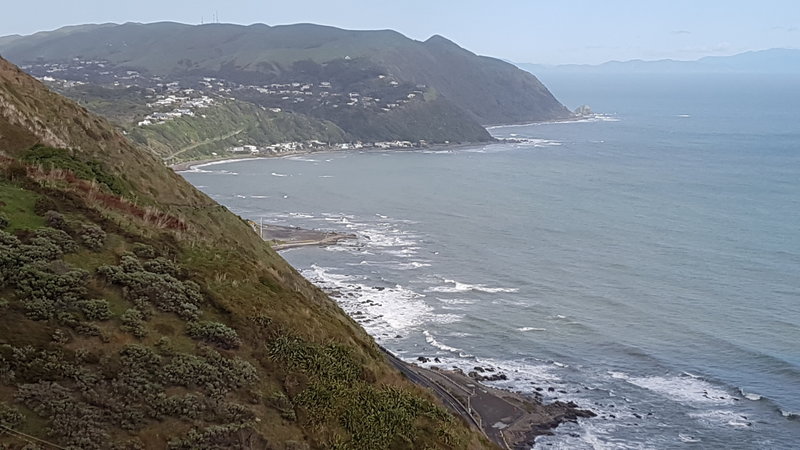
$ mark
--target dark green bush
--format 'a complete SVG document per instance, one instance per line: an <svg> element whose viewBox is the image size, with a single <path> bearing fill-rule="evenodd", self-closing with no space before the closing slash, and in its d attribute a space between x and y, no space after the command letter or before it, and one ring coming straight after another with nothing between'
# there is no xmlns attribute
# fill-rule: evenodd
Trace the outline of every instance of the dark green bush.
<svg viewBox="0 0 800 450"><path fill-rule="evenodd" d="M164 367L162 372L164 382L185 387L197 386L213 397L221 397L227 393L254 384L258 379L256 369L248 362L239 358L226 358L214 350L208 349L203 356L184 354L177 355Z"/></svg>
<svg viewBox="0 0 800 450"><path fill-rule="evenodd" d="M173 262L163 257L159 257L143 263L144 271L165 275L169 275L176 278L180 278L183 277L183 272L180 267Z"/></svg>
<svg viewBox="0 0 800 450"><path fill-rule="evenodd" d="M39 264L32 264L22 267L16 277L16 293L26 311L26 315L33 320L45 320L53 318L56 311L68 309L85 295L88 278L88 272L81 270L75 270L62 274L51 273L47 268Z"/></svg>
<svg viewBox="0 0 800 450"><path fill-rule="evenodd" d="M101 321L109 320L112 316L110 306L107 300L99 299L95 299L93 300L84 300L77 302L77 306L88 320Z"/></svg>
<svg viewBox="0 0 800 450"><path fill-rule="evenodd" d="M188 325L187 330L188 335L194 339L201 340L214 345L227 349L232 349L237 348L241 345L241 341L238 336L235 330L222 323L206 321L200 322L193 322Z"/></svg>
<svg viewBox="0 0 800 450"><path fill-rule="evenodd" d="M8 227L10 223L8 219L5 215L0 214L0 229L3 229Z"/></svg>
<svg viewBox="0 0 800 450"><path fill-rule="evenodd" d="M102 266L97 269L98 273L108 281L125 287L125 296L134 303L141 302L148 302L161 311L176 313L183 318L194 321L200 314L199 306L203 299L198 285L191 281L182 281L169 274L148 271L135 256L129 254L123 256L119 266ZM151 268L157 267L161 269L170 265L158 263Z"/></svg>
<svg viewBox="0 0 800 450"><path fill-rule="evenodd" d="M0 425L10 428L15 428L19 426L24 420L24 416L16 409L10 406L3 402L0 402Z"/></svg>
<svg viewBox="0 0 800 450"><path fill-rule="evenodd" d="M32 384L24 384L18 387L17 400L41 416L48 419L48 433L69 446L84 449L102 449L108 447L109 436L104 423L106 412L102 409L78 400L74 396L73 392L58 383L45 381Z"/></svg>
<svg viewBox="0 0 800 450"><path fill-rule="evenodd" d="M34 237L48 240L57 246L64 253L74 252L78 250L78 246L72 238L64 231L60 229L46 227L35 230Z"/></svg>
<svg viewBox="0 0 800 450"><path fill-rule="evenodd" d="M6 360L8 367L14 374L14 378L20 382L53 381L58 381L66 379L74 379L79 376L81 371L79 367L65 360L63 353L59 350L50 350L38 349L31 346L15 347L5 345L0 347L0 354Z"/></svg>
<svg viewBox="0 0 800 450"><path fill-rule="evenodd" d="M87 180L97 182L115 194L122 195L126 192L122 180L106 171L102 164L97 161L91 160L84 160L71 154L71 150L48 147L40 145L36 145L23 154L22 160L30 164L40 166L46 170L59 169L68 170L78 177Z"/></svg>
<svg viewBox="0 0 800 450"><path fill-rule="evenodd" d="M133 334L135 337L142 338L147 335L147 331L145 327L144 315L137 309L127 309L120 317L123 331Z"/></svg>
<svg viewBox="0 0 800 450"><path fill-rule="evenodd" d="M92 250L101 250L105 243L106 235L104 230L98 226L93 224L83 224L78 232L81 242L88 248Z"/></svg>
<svg viewBox="0 0 800 450"><path fill-rule="evenodd" d="M52 210L47 210L44 215L45 221L49 227L50 227L64 231L69 231L69 228L65 218L62 214L56 211Z"/></svg>
<svg viewBox="0 0 800 450"><path fill-rule="evenodd" d="M148 245L140 243L135 243L133 246L132 251L137 257L145 259L151 259L157 257L156 252L154 248Z"/></svg>
<svg viewBox="0 0 800 450"><path fill-rule="evenodd" d="M296 337L281 335L269 343L268 350L270 357L275 360L284 362L290 370L296 370L311 376L323 379L333 379L347 381L359 379L362 372L361 367L354 359L350 351L343 346L336 344L321 345L306 342Z"/></svg>

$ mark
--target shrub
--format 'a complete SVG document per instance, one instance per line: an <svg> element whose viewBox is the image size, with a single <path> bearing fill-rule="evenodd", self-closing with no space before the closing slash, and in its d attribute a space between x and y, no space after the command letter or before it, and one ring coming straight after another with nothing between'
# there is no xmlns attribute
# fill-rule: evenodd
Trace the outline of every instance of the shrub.
<svg viewBox="0 0 800 450"><path fill-rule="evenodd" d="M47 210L44 215L45 221L49 227L65 231L68 231L68 225L63 215L57 211L51 210Z"/></svg>
<svg viewBox="0 0 800 450"><path fill-rule="evenodd" d="M309 376L324 379L347 381L359 379L362 372L361 367L347 348L336 344L323 345L308 343L296 337L281 335L273 340L269 345L268 350L269 355L272 359L285 363L289 369L301 372Z"/></svg>
<svg viewBox="0 0 800 450"><path fill-rule="evenodd" d="M161 403L159 412L164 415L192 419L194 420L203 417L206 411L207 405L203 398L194 394L188 394L184 396L175 396L164 399Z"/></svg>
<svg viewBox="0 0 800 450"><path fill-rule="evenodd" d="M106 448L109 437L104 422L107 413L99 408L76 399L70 390L57 383L45 381L33 384L24 384L19 387L17 395L17 400L43 417L49 420L48 433L57 437L69 446L85 449L99 449Z"/></svg>
<svg viewBox="0 0 800 450"><path fill-rule="evenodd" d="M156 252L154 248L148 245L140 243L135 243L132 249L132 251L137 257L147 259L151 259L156 257Z"/></svg>
<svg viewBox="0 0 800 450"><path fill-rule="evenodd" d="M28 346L20 347L4 346L0 350L0 354L6 354L6 359L9 369L13 371L16 381L32 382L45 380L50 381L57 381L65 379L75 379L81 371L79 367L64 360L62 352L57 350L43 350Z"/></svg>
<svg viewBox="0 0 800 450"><path fill-rule="evenodd" d="M255 431L245 424L229 424L231 425L212 426L201 430L197 429L193 429L183 438L178 438L170 440L168 444L168 450L193 450L226 449L237 449L252 448L246 445L236 434L248 428L248 435L252 435Z"/></svg>
<svg viewBox="0 0 800 450"><path fill-rule="evenodd" d="M159 257L143 263L143 269L146 271L158 274L169 275L176 278L180 278L182 274L182 270L173 262L163 257Z"/></svg>
<svg viewBox="0 0 800 450"><path fill-rule="evenodd" d="M10 428L15 428L21 424L25 417L14 408L0 401L0 425Z"/></svg>
<svg viewBox="0 0 800 450"><path fill-rule="evenodd" d="M78 246L72 238L64 231L60 229L46 227L44 228L37 229L34 235L37 238L45 239L56 245L64 253L74 252L78 250Z"/></svg>
<svg viewBox="0 0 800 450"><path fill-rule="evenodd" d="M225 358L217 352L209 349L204 356L200 356L185 354L176 355L163 369L162 375L164 382L187 387L196 386L202 389L213 397L221 397L227 393L254 384L258 379L256 369L248 362L239 358Z"/></svg>
<svg viewBox="0 0 800 450"><path fill-rule="evenodd" d="M235 330L221 323L208 321L190 323L187 328L188 335L194 339L202 340L208 343L213 344L226 349L232 349L237 348L241 345L241 341L238 336Z"/></svg>
<svg viewBox="0 0 800 450"><path fill-rule="evenodd" d="M10 224L9 220L8 219L5 215L0 214L0 229L2 229L7 228Z"/></svg>
<svg viewBox="0 0 800 450"><path fill-rule="evenodd" d="M88 320L92 320L103 321L108 320L113 316L108 301L101 299L96 299L94 300L83 300L78 302L77 306Z"/></svg>
<svg viewBox="0 0 800 450"><path fill-rule="evenodd" d="M76 270L61 274L50 273L47 269L40 265L26 265L19 271L16 281L16 294L20 299L28 317L34 320L45 320L53 318L56 311L67 309L85 295L88 276L88 272L81 270Z"/></svg>
<svg viewBox="0 0 800 450"><path fill-rule="evenodd" d="M101 250L105 243L106 233L99 226L92 224L83 224L78 233L83 244L88 248L92 250Z"/></svg>
<svg viewBox="0 0 800 450"><path fill-rule="evenodd" d="M13 279L21 264L20 248L22 244L17 237L0 230L0 286L4 286Z"/></svg>
<svg viewBox="0 0 800 450"><path fill-rule="evenodd" d="M138 338L143 338L148 334L145 326L143 313L137 309L127 309L120 317L123 331L129 332Z"/></svg>
<svg viewBox="0 0 800 450"><path fill-rule="evenodd" d="M123 256L119 266L101 266L97 270L100 275L109 281L127 288L125 292L126 297L133 302L149 302L162 311L175 313L185 319L194 320L198 317L200 312L199 305L203 299L198 285L190 281L181 281L172 275L148 271L135 256L129 254ZM160 269L167 266L162 264L156 264Z"/></svg>
<svg viewBox="0 0 800 450"><path fill-rule="evenodd" d="M22 158L22 160L30 164L40 166L46 170L61 169L70 171L76 176L83 179L97 182L112 192L119 195L123 195L125 191L124 185L121 179L110 174L98 161L81 159L72 155L70 150L48 147L40 145L36 145L25 152Z"/></svg>

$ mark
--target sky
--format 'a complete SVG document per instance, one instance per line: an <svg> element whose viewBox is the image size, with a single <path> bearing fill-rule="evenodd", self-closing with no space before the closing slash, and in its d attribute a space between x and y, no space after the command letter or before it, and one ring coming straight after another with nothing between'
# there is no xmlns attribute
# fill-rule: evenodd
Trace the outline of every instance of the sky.
<svg viewBox="0 0 800 450"><path fill-rule="evenodd" d="M213 21L244 24L263 23L270 25L297 23L317 23L351 29L394 29L414 39L423 40L438 33L476 53L513 61L546 64L597 64L611 60L664 59L691 60L710 55L726 55L769 48L800 48L800 1L796 0L545 0L426 0L282 0L139 0L122 2L111 0L40 0L7 2L0 16L0 35L25 34L83 23L176 21L190 24Z"/></svg>

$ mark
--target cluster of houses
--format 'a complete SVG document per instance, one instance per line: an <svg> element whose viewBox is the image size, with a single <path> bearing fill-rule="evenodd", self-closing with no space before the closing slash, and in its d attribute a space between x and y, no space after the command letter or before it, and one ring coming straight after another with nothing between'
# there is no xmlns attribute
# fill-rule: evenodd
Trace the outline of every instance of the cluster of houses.
<svg viewBox="0 0 800 450"><path fill-rule="evenodd" d="M79 58L73 58L70 62L53 63L31 64L21 66L22 69L43 81L65 87L72 87L89 82L128 87L139 83L142 76L137 70L114 70L111 64L103 60L83 60Z"/></svg>
<svg viewBox="0 0 800 450"><path fill-rule="evenodd" d="M427 86L402 84L389 75L379 75L369 83L371 88L355 92L350 92L332 81L305 82L295 81L262 85L244 85L213 77L205 77L190 83L190 87L182 86L180 82L165 80L158 76L143 76L139 71L117 68L107 61L74 59L68 62L31 64L22 68L47 83L65 88L71 88L89 83L121 87L138 87L146 89L147 106L152 111L136 124L141 127L163 124L168 121L183 117L206 116L199 111L212 106L218 98L233 98L242 93L245 98L254 93L260 97L258 102L263 109L278 113L285 110L294 111L317 106L328 108L357 108L387 112L400 107L409 102L422 100ZM226 150L234 154L277 154L319 150L344 150L369 148L382 149L425 147L426 142L394 141L367 143L362 142L331 144L313 140L302 142L285 142L265 146L245 145L232 147Z"/></svg>
<svg viewBox="0 0 800 450"><path fill-rule="evenodd" d="M228 152L240 155L270 155L319 150L346 150L369 149L390 149L424 147L428 144L424 141L420 141L416 143L409 141L391 141L368 143L357 142L349 143L330 144L316 140L311 140L303 142L290 142L278 143L266 146L246 145L237 146L229 148Z"/></svg>
<svg viewBox="0 0 800 450"><path fill-rule="evenodd" d="M214 99L200 92L193 89L178 89L167 95L157 95L155 101L151 103L147 103L147 108L159 108L163 111L155 111L149 114L142 120L137 123L138 126L147 126L157 124L162 124L168 121L185 116L194 117L197 109L207 108L215 103ZM172 108L171 110L165 111L162 110Z"/></svg>
<svg viewBox="0 0 800 450"><path fill-rule="evenodd" d="M286 83L275 83L261 86L251 85L238 85L235 89L239 91L250 91L260 94L261 98L259 103L271 104L274 109L290 108L294 105L315 102L323 106L335 109L343 107L390 111L423 96L426 86L420 84L407 92L391 92L389 100L357 92L337 92L336 86L330 81L324 81L313 83L295 81ZM379 75L377 81L389 87L398 88L402 86L399 82L385 75Z"/></svg>

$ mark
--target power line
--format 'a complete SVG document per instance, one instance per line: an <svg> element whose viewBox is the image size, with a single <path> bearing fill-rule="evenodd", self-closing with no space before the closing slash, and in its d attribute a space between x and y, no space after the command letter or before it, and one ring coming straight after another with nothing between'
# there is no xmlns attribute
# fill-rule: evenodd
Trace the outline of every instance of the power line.
<svg viewBox="0 0 800 450"><path fill-rule="evenodd" d="M0 429L20 439L30 443L36 443L32 441L38 442L60 450L68 450L64 447L62 447L54 443L32 436L2 425L0 425Z"/></svg>

